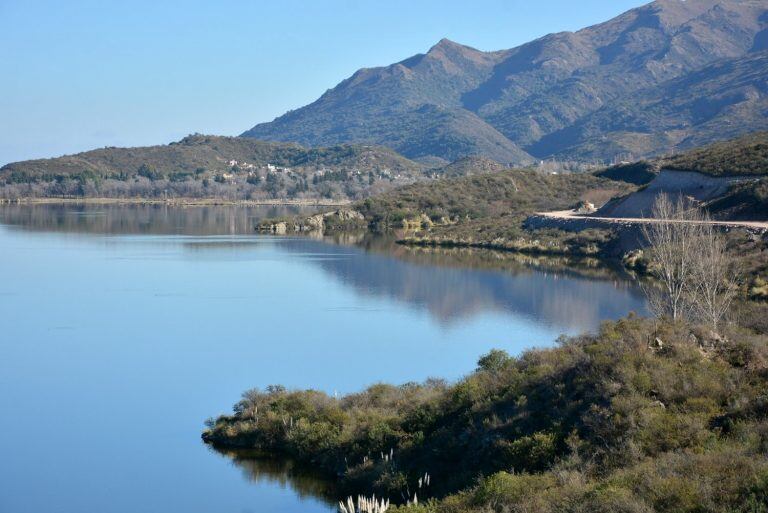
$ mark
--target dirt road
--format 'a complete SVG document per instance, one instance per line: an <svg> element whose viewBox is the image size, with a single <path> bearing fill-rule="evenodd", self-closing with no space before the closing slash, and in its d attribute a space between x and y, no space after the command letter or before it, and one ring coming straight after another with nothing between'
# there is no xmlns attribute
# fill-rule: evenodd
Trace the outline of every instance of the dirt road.
<svg viewBox="0 0 768 513"><path fill-rule="evenodd" d="M555 219L572 220L589 220L614 224L641 224L658 222L659 220L651 218L625 218L603 217L582 214L578 214L573 210L566 210L564 211L542 212L535 214L543 217ZM768 230L768 222L764 221L715 221L677 221L679 222L713 224L711 225L730 227L743 227L761 230Z"/></svg>

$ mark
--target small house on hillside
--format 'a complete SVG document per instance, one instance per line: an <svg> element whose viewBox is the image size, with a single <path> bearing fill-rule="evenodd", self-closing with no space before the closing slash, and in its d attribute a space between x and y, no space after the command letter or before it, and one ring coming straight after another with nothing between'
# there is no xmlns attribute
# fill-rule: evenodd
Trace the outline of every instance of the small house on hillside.
<svg viewBox="0 0 768 513"><path fill-rule="evenodd" d="M577 205L576 212L578 214L590 214L594 213L598 210L593 203L586 201L582 201Z"/></svg>

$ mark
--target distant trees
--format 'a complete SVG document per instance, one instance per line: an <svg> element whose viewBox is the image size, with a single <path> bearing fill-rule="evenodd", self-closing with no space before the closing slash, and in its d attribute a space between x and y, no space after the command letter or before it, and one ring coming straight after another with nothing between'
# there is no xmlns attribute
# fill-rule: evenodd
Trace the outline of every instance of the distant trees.
<svg viewBox="0 0 768 513"><path fill-rule="evenodd" d="M145 163L141 164L137 170L137 174L150 180L158 180L163 178L163 174L157 171L154 166L149 165Z"/></svg>
<svg viewBox="0 0 768 513"><path fill-rule="evenodd" d="M657 198L652 211L654 222L643 225L643 233L649 244L652 274L658 279L659 287L645 286L651 308L657 316L668 316L674 320L688 318L706 323L716 331L727 313L737 291L738 274L727 253L726 241L723 235L711 222L709 216L700 209L686 204L682 197L673 202L665 193Z"/></svg>
<svg viewBox="0 0 768 513"><path fill-rule="evenodd" d="M266 174L264 190L273 198L278 197L279 193L284 189L285 185L284 180L275 173L269 172Z"/></svg>

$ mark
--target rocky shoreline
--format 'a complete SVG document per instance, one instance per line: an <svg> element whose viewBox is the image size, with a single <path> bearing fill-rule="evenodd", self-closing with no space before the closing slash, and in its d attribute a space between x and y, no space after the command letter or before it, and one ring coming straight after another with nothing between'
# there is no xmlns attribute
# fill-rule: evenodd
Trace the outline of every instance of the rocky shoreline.
<svg viewBox="0 0 768 513"><path fill-rule="evenodd" d="M321 233L327 230L339 230L362 229L367 228L367 223L364 215L356 210L345 208L334 210L334 211L317 214L303 218L275 219L268 219L262 222L256 227L257 231L277 235L284 235L290 233L313 232L317 232Z"/></svg>

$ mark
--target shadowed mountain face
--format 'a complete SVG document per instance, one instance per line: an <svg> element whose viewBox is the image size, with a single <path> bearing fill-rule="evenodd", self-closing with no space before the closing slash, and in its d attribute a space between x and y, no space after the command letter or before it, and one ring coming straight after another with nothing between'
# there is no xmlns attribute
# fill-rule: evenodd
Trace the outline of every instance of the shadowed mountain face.
<svg viewBox="0 0 768 513"><path fill-rule="evenodd" d="M482 52L444 39L427 52L386 67L360 70L313 103L245 132L244 136L314 145L359 142L388 145L410 158L452 160L476 153L504 163L524 164L536 158L557 155L572 158L612 158L623 151L645 156L658 151L651 142L664 141L661 151L705 143L721 137L718 127L734 125L728 136L762 127L760 117L743 114L763 93L755 77L768 44L768 0L660 0L628 12L607 22L572 33L552 34L508 51ZM662 108L664 120L655 124L641 124L637 119L648 102L669 96L681 98L688 93L688 101L666 102ZM724 89L745 80L750 86L723 100ZM605 131L590 116L601 112L613 122ZM668 136L669 125L682 132ZM640 134L636 144L626 133ZM733 108L716 110L721 102ZM597 146L585 140L601 139ZM634 104L638 95L645 103Z"/></svg>
<svg viewBox="0 0 768 513"><path fill-rule="evenodd" d="M623 97L584 117L572 125L542 138L531 149L537 153L556 155L560 158L597 158L629 152L645 156L667 153L703 146L717 140L734 138L748 131L768 129L768 51L761 51L731 59L724 59L686 75Z"/></svg>

